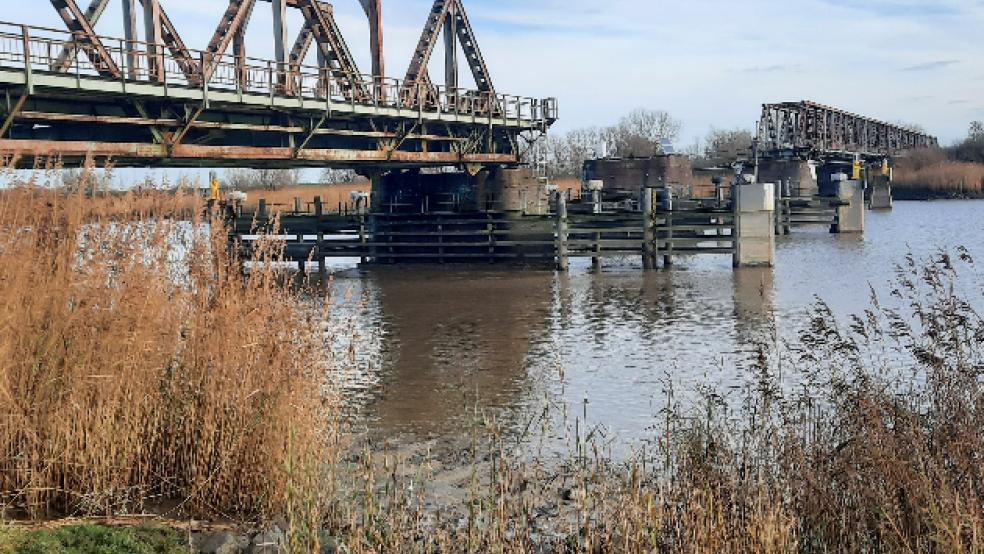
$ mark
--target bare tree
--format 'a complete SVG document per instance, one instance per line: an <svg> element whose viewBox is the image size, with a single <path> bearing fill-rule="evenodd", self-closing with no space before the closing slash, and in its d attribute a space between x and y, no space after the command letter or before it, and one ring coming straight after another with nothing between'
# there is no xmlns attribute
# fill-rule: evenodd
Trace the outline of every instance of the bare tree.
<svg viewBox="0 0 984 554"><path fill-rule="evenodd" d="M984 139L984 122L980 121L972 121L969 127L968 138L975 140L979 140Z"/></svg>
<svg viewBox="0 0 984 554"><path fill-rule="evenodd" d="M712 128L706 138L706 149L703 156L707 162L713 165L727 165L735 162L743 158L747 159L751 154L753 143L753 137L751 132L745 129L738 128L734 129L718 129Z"/></svg>
<svg viewBox="0 0 984 554"><path fill-rule="evenodd" d="M226 174L226 182L233 188L237 190L275 190L300 184L300 170L296 169L270 170L246 169L231 169Z"/></svg>
<svg viewBox="0 0 984 554"><path fill-rule="evenodd" d="M322 184L343 184L359 182L366 180L352 170L344 169L324 168L321 173L319 180Z"/></svg>
<svg viewBox="0 0 984 554"><path fill-rule="evenodd" d="M662 153L661 139L677 140L682 128L682 123L670 116L667 112L648 110L639 108L633 111L621 119L617 125L608 129L608 136L618 155L622 157L647 157Z"/></svg>
<svg viewBox="0 0 984 554"><path fill-rule="evenodd" d="M609 151L621 157L646 157L662 153L661 139L677 140L683 125L665 112L637 109L621 119L617 125L603 128L591 127L576 129L557 135L549 135L543 138L527 152L524 162L544 165L550 177L580 177L585 161L599 155L598 148L603 142Z"/></svg>
<svg viewBox="0 0 984 554"><path fill-rule="evenodd" d="M952 147L948 150L951 156L955 159L960 161L978 163L984 163L984 124L980 121L975 121L970 124L967 138Z"/></svg>

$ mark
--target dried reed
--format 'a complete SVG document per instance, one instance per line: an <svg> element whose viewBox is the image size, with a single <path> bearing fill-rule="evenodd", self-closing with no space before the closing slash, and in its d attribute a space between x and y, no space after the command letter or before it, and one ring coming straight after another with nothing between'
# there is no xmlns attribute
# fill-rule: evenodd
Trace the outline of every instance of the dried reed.
<svg viewBox="0 0 984 554"><path fill-rule="evenodd" d="M28 183L4 191L0 200L0 469L0 507L7 513L41 517L53 515L131 513L151 507L166 513L241 520L290 515L297 520L318 520L323 476L334 434L329 416L331 404L318 363L323 345L311 312L273 269L262 267L245 275L220 221L202 218L203 204L185 194L94 195Z"/></svg>

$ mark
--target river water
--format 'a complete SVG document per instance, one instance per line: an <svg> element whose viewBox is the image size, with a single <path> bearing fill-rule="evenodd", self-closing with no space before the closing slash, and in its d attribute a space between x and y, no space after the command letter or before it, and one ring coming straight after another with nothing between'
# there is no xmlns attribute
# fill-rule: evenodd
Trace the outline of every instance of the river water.
<svg viewBox="0 0 984 554"><path fill-rule="evenodd" d="M460 434L479 413L512 422L516 433L545 406L586 418L616 440L642 439L667 401L668 382L680 395L707 385L723 391L740 385L742 372L756 359L759 343L775 343L774 337L792 338L805 327L816 298L823 299L840 317L859 312L868 305L871 288L884 294L908 251L920 258L961 244L984 262L984 219L980 215L984 201L950 201L942 202L898 202L891 212L868 212L865 236L832 235L820 227L800 229L778 240L776 268L732 270L730 257L710 256L677 259L674 269L643 273L638 259L609 260L601 273L592 273L589 260L576 260L569 273L499 267L413 267L335 268L332 325L353 398L360 400L359 421L373 435L396 440L420 440Z"/></svg>

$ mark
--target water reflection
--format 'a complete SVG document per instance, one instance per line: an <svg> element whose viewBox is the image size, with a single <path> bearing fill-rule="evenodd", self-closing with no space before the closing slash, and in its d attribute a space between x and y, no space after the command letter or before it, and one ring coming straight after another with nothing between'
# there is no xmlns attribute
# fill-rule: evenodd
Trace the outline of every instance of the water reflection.
<svg viewBox="0 0 984 554"><path fill-rule="evenodd" d="M532 344L548 339L554 280L550 273L461 272L416 268L412 271L385 269L372 271L371 280L378 297L380 322L385 334L383 382L371 411L379 428L428 434L442 432L458 424L469 413L520 404L529 387L528 360Z"/></svg>
<svg viewBox="0 0 984 554"><path fill-rule="evenodd" d="M665 402L666 383L671 381L678 392L706 385L725 390L740 385L758 357L760 344L773 345L777 338L793 339L807 325L810 308L819 296L843 317L866 307L871 287L884 292L907 251L925 257L940 248L964 244L982 260L981 245L975 242L984 225L975 215L980 202L899 203L894 212L870 214L866 235L831 235L822 227L779 239L776 269L732 269L730 257L681 258L673 270L643 273L636 259L609 265L600 273L592 272L589 260L573 266L570 274L478 268L465 269L381 268L345 272L336 277L336 288L350 288L361 301L355 310L339 299L336 317L349 317L360 331L355 341L359 371L369 375L371 401L364 414L372 431L382 435L452 435L460 432L475 408L515 421L517 428L548 401L581 415L584 399L588 399L588 419L621 439L642 438Z"/></svg>

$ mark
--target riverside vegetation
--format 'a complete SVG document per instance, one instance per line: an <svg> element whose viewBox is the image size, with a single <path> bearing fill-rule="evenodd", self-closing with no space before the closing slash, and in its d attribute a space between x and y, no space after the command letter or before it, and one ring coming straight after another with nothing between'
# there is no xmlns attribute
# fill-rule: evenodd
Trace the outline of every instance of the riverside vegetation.
<svg viewBox="0 0 984 554"><path fill-rule="evenodd" d="M984 552L984 322L977 310L984 292L971 254L961 248L926 260L902 258L895 286L847 322L818 302L809 328L793 344L761 344L758 364L745 370L747 386L732 395L705 388L694 402L678 402L670 384L660 424L629 459L612 459L598 434L574 421L569 454L558 462L529 454L535 439L504 432L492 415L475 414L472 437L463 447L472 475L460 502L435 506L429 499L428 463L412 466L384 448L357 447L340 416L344 401L322 359L333 355L324 336L318 291L287 278L275 263L244 267L227 247L222 223L179 208L194 198L141 192L111 199L28 183L0 192L0 507L8 522L0 531L0 552L79 552L88 543L97 551L185 552L199 547L181 523L204 520L260 530L276 523L284 532L274 547L292 552ZM60 531L31 531L32 525L74 515L99 521L150 512L178 530L151 534L142 528L70 527ZM547 410L529 429L555 426L554 415ZM258 253L263 261L277 260L277 245L270 243Z"/></svg>

